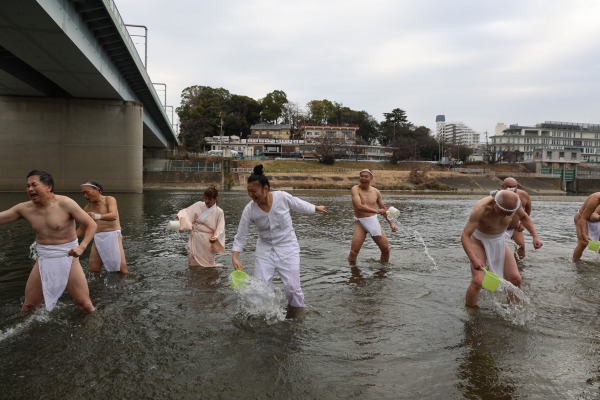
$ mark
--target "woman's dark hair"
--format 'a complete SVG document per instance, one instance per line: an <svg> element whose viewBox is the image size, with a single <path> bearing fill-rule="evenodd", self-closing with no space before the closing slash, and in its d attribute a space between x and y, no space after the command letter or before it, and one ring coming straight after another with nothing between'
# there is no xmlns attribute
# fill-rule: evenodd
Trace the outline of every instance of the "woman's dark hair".
<svg viewBox="0 0 600 400"><path fill-rule="evenodd" d="M54 183L52 175L46 172L38 170L32 170L32 171L28 173L27 178L31 177L32 176L37 176L39 177L39 181L43 184L51 187L51 192L54 192Z"/></svg>
<svg viewBox="0 0 600 400"><path fill-rule="evenodd" d="M216 189L217 188L213 186L208 188L204 191L204 196L205 196L210 199L217 199L218 197L218 190Z"/></svg>
<svg viewBox="0 0 600 400"><path fill-rule="evenodd" d="M265 174L264 176L263 170L263 166L264 165L260 164L255 166L253 170L253 174L248 177L247 182L248 183L255 182L259 182L260 186L264 188L265 186L269 188L270 190L270 184L268 179Z"/></svg>

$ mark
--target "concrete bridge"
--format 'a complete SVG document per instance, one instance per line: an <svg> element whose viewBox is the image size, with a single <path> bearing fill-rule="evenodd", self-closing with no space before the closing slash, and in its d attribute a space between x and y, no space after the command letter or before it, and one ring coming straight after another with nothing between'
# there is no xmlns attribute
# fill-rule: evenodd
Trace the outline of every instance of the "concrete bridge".
<svg viewBox="0 0 600 400"><path fill-rule="evenodd" d="M0 5L0 172L0 191L20 191L25 189L26 174L33 169L45 170L54 176L57 192L78 191L80 183L87 178L98 181L110 192L141 192L143 187L143 152L145 148L172 148L178 143L172 125L130 37L113 0L1 0Z"/></svg>

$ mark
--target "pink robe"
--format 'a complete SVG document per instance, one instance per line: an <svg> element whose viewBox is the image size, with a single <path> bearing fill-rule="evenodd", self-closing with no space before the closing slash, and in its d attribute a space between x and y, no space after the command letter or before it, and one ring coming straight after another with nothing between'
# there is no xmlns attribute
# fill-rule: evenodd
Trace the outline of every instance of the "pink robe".
<svg viewBox="0 0 600 400"><path fill-rule="evenodd" d="M178 212L177 216L180 222L180 231L191 231L189 236L188 247L188 256L189 266L215 267L215 253L223 254L225 242L225 223L223 210L215 204L208 213L205 214L207 208L204 202L202 201L194 204L189 207ZM214 236L218 240L214 243L210 243L209 239Z"/></svg>

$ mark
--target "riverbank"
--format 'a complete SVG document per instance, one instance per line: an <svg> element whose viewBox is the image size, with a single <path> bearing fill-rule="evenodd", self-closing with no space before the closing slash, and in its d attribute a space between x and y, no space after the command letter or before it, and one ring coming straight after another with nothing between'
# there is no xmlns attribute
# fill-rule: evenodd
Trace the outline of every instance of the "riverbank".
<svg viewBox="0 0 600 400"><path fill-rule="evenodd" d="M523 164L478 165L460 170L444 170L436 165L425 163L403 163L394 165L386 163L342 162L331 165L324 165L316 161L296 160L289 161L277 160L261 161L273 189L280 190L310 189L333 190L348 190L358 182L358 171L367 167L373 172L374 178L373 185L381 190L402 191L413 193L450 193L485 194L500 187L502 180L508 176L516 176L523 189L533 194L546 195L561 195L565 193L561 188L559 179L532 176ZM213 179L203 183L182 179L168 182L164 180L157 182L144 181L144 190L176 189L185 190L195 190L211 184L220 187L220 175L216 175ZM237 167L239 172L232 175L230 190L245 190L245 182L256 161L239 161Z"/></svg>

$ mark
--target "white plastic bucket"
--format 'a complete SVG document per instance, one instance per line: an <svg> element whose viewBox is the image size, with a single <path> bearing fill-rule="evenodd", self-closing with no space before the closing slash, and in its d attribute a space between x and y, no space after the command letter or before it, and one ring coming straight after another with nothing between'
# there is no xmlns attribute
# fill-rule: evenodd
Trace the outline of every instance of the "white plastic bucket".
<svg viewBox="0 0 600 400"><path fill-rule="evenodd" d="M400 211L394 207L392 206L393 207L389 207L387 211L387 216L390 218L395 218L397 219L400 215Z"/></svg>
<svg viewBox="0 0 600 400"><path fill-rule="evenodd" d="M177 221L169 221L167 228L170 231L178 232L180 227L180 222L176 220Z"/></svg>

